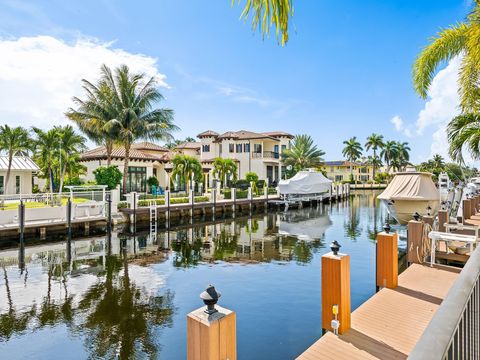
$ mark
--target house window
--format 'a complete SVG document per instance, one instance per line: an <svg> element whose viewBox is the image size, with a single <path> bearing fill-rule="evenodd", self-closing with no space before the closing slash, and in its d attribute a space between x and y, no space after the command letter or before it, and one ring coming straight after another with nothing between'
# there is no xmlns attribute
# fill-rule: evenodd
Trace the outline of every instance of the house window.
<svg viewBox="0 0 480 360"><path fill-rule="evenodd" d="M0 176L0 195L3 195L4 193L4 176Z"/></svg>
<svg viewBox="0 0 480 360"><path fill-rule="evenodd" d="M157 168L153 168L153 176L156 177L157 177Z"/></svg>
<svg viewBox="0 0 480 360"><path fill-rule="evenodd" d="M236 152L238 153L242 153L242 144L236 144Z"/></svg>
<svg viewBox="0 0 480 360"><path fill-rule="evenodd" d="M248 143L244 144L244 152L250 152L250 145L251 144Z"/></svg>
<svg viewBox="0 0 480 360"><path fill-rule="evenodd" d="M232 153L234 152L235 148L234 144L235 145L236 144L230 143L229 146L229 152Z"/></svg>
<svg viewBox="0 0 480 360"><path fill-rule="evenodd" d="M336 175L335 177L335 181L338 182L343 181L343 175Z"/></svg>
<svg viewBox="0 0 480 360"><path fill-rule="evenodd" d="M146 167L129 167L128 169L127 188L127 192L146 192Z"/></svg>
<svg viewBox="0 0 480 360"><path fill-rule="evenodd" d="M260 144L254 144L254 153L262 153L262 145Z"/></svg>
<svg viewBox="0 0 480 360"><path fill-rule="evenodd" d="M369 175L360 175L360 181L365 182L369 180Z"/></svg>
<svg viewBox="0 0 480 360"><path fill-rule="evenodd" d="M202 146L202 151L205 152L210 152L210 146L209 144L205 144L203 145Z"/></svg>
<svg viewBox="0 0 480 360"><path fill-rule="evenodd" d="M287 145L281 145L281 150L283 154L284 150L288 149L287 148Z"/></svg>
<svg viewBox="0 0 480 360"><path fill-rule="evenodd" d="M20 176L16 175L18 176L15 176L15 194L20 194L21 188L21 183Z"/></svg>

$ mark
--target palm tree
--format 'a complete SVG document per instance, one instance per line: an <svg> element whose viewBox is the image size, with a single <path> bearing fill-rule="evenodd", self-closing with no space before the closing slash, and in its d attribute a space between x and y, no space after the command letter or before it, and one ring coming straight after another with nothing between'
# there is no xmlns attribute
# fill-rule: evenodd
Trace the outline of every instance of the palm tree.
<svg viewBox="0 0 480 360"><path fill-rule="evenodd" d="M398 149L397 143L394 141L388 141L386 142L385 142L380 154L381 158L383 158L387 166L387 172L391 171L390 170L391 164L393 160L397 157Z"/></svg>
<svg viewBox="0 0 480 360"><path fill-rule="evenodd" d="M50 192L53 193L54 180L53 169L54 165L58 159L59 141L58 133L56 129L45 131L35 127L31 128L36 138L33 140L34 150L34 158L39 166L44 177L46 178L50 188Z"/></svg>
<svg viewBox="0 0 480 360"><path fill-rule="evenodd" d="M281 43L283 47L288 40L288 28L289 20L293 15L293 7L292 0L248 0L240 17L246 21L252 12L252 25L254 32L258 27L263 36L269 35L271 26L274 25L276 30L275 32L277 38ZM233 4L236 0L232 0ZM242 1L238 0L239 4Z"/></svg>
<svg viewBox="0 0 480 360"><path fill-rule="evenodd" d="M0 152L6 152L8 159L8 165L5 179L4 188L4 192L6 191L9 181L10 176L13 157L17 155L24 155L29 148L30 144L29 134L27 130L21 127L16 127L12 128L7 125L2 125L4 126L0 126Z"/></svg>
<svg viewBox="0 0 480 360"><path fill-rule="evenodd" d="M59 192L61 193L63 188L64 179L68 166L71 165L70 160L86 149L85 143L85 139L80 135L76 134L72 126L68 125L63 127L59 126L54 127L58 134L59 141L58 142L60 155L61 165L59 170L60 174Z"/></svg>
<svg viewBox="0 0 480 360"><path fill-rule="evenodd" d="M445 164L444 160L442 156L438 154L436 154L433 156L432 163L433 161L433 166L438 169L444 169L445 165Z"/></svg>
<svg viewBox="0 0 480 360"><path fill-rule="evenodd" d="M467 147L472 157L476 160L480 159L480 116L476 114L470 113L468 114L462 114L457 116L451 120L447 127L447 133L449 144L449 156L455 161L462 164L464 161L462 152L464 147Z"/></svg>
<svg viewBox="0 0 480 360"><path fill-rule="evenodd" d="M291 166L297 172L309 168L314 168L320 166L323 161L322 156L326 154L316 146L311 136L305 134L303 135L297 135L293 140L290 149L285 149L282 153L282 161L284 165Z"/></svg>
<svg viewBox="0 0 480 360"><path fill-rule="evenodd" d="M172 160L173 167L172 172L173 177L178 175L182 179L186 186L187 195L189 190L188 182L197 179L201 179L202 169L201 163L199 162L197 158L188 155L178 154Z"/></svg>
<svg viewBox="0 0 480 360"><path fill-rule="evenodd" d="M429 89L438 66L448 61L457 56L462 55L461 64L458 76L459 92L461 103L461 107L464 112L473 112L478 111L479 107L478 98L478 88L480 68L480 53L478 50L478 35L480 31L480 0L475 0L475 5L465 21L449 27L439 32L423 50L418 56L413 67L413 79L414 87L418 94L423 98L427 98Z"/></svg>
<svg viewBox="0 0 480 360"><path fill-rule="evenodd" d="M117 112L111 100L111 90L102 78L96 85L83 78L82 87L87 95L85 100L75 97L72 99L77 106L77 110L70 108L65 114L70 120L74 121L81 131L92 141L99 145L105 146L107 159L107 166L111 165L111 156L116 135L114 129L108 126L109 122L117 118Z"/></svg>
<svg viewBox="0 0 480 360"><path fill-rule="evenodd" d="M225 159L218 157L213 161L213 175L217 177L221 182L224 189L227 185L227 178L231 176L231 180L237 180L237 166L236 162L232 159Z"/></svg>
<svg viewBox="0 0 480 360"><path fill-rule="evenodd" d="M404 171L405 167L409 164L410 157L409 152L411 150L408 144L408 142L396 142L396 156L395 161L399 166L398 170L399 169L403 169Z"/></svg>
<svg viewBox="0 0 480 360"><path fill-rule="evenodd" d="M384 144L383 140L383 136L373 133L368 137L367 136L367 141L365 144L365 148L367 151L371 149L373 150L373 161L371 162L373 166L373 178L375 179L376 172L377 158L376 151L383 148Z"/></svg>
<svg viewBox="0 0 480 360"><path fill-rule="evenodd" d="M127 65L122 65L114 70L114 75L109 67L102 65L102 81L104 81L109 94L111 105L116 117L105 124L105 128L109 131L113 131L116 135L116 142L123 144L125 150L124 159L123 192L127 192L128 167L129 163L131 146L137 139L149 139L168 140L172 137L171 133L179 128L173 124L173 110L169 109L153 109L154 104L162 100L163 97L156 87L156 82L154 76L146 81L144 74L132 74Z"/></svg>
<svg viewBox="0 0 480 360"><path fill-rule="evenodd" d="M353 164L357 159L361 157L362 151L363 150L360 143L357 141L356 137L353 137L348 140L344 141L343 143L345 146L343 150L342 151L343 156L349 161L350 161L350 175L352 181L353 179Z"/></svg>

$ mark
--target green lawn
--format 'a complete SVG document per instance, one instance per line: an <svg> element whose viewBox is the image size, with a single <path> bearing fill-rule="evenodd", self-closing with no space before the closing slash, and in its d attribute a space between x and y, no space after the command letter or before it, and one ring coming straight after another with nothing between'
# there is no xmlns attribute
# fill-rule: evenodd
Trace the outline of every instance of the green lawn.
<svg viewBox="0 0 480 360"><path fill-rule="evenodd" d="M26 201L25 203L24 201L25 207L26 208L43 208L49 206L50 206L43 202L38 202ZM2 210L15 210L19 207L19 202L8 202L10 203L6 203L3 207L1 205L0 208ZM73 202L78 204L87 202L88 200L87 199L79 198L74 198ZM67 198L62 198L62 206L65 206L67 203Z"/></svg>

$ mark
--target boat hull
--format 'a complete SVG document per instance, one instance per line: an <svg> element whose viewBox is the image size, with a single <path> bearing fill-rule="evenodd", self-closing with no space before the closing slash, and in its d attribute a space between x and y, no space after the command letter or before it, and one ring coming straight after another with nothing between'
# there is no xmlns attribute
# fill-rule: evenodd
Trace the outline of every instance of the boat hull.
<svg viewBox="0 0 480 360"><path fill-rule="evenodd" d="M396 200L394 201L382 199L382 201L385 205L390 215L391 216L396 219L399 224L404 225L408 223L408 221L412 220L412 215L416 212L422 216L428 215L428 210L427 209L430 205L431 209L431 215L435 215L438 211L440 206L440 200Z"/></svg>

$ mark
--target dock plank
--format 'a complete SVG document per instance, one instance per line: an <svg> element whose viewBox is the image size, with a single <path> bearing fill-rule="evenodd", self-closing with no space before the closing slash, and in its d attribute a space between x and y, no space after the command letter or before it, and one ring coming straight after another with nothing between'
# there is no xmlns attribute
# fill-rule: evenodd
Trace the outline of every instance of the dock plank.
<svg viewBox="0 0 480 360"><path fill-rule="evenodd" d="M303 360L326 359L406 359L419 339L457 277L460 269L432 267L413 264L399 276L399 286L394 289L383 289L373 296L352 313L351 324L351 329L344 334L338 337L329 332L322 337L297 358Z"/></svg>

